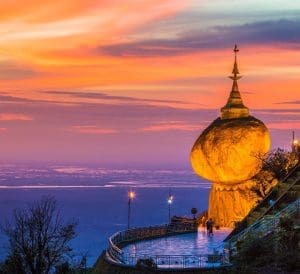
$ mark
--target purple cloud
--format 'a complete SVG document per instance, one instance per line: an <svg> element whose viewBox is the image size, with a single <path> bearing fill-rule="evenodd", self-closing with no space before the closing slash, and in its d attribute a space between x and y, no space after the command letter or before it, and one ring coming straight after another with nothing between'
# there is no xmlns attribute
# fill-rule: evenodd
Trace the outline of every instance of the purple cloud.
<svg viewBox="0 0 300 274"><path fill-rule="evenodd" d="M127 103L129 102L133 102L154 103L173 103L188 104L190 103L182 101L176 100L172 100L152 99L142 99L134 97L126 96L119 96L109 95L104 93L88 92L83 92L63 91L43 91L42 93L52 94L57 95L66 95L71 97L87 99L95 99L108 100L123 101Z"/></svg>
<svg viewBox="0 0 300 274"><path fill-rule="evenodd" d="M189 152L193 143L204 127L208 126L219 114L219 109L184 109L166 106L152 105L141 102L136 102L131 104L97 103L82 103L65 105L44 101L23 101L13 97L9 97L10 103L0 101L1 113L16 113L25 115L33 119L27 123L21 120L9 121L5 119L0 122L0 128L6 129L0 136L0 143L4 144L1 151L0 160L12 162L33 161L43 161L59 163L71 162L84 163L112 163L116 164L129 163L174 165L179 164L188 165ZM261 109L250 112L265 123L273 125L283 121L300 121L300 109L275 109L267 110ZM289 143L291 129L283 128L278 136L278 129L271 130L274 147Z"/></svg>
<svg viewBox="0 0 300 274"><path fill-rule="evenodd" d="M258 44L277 44L294 47L300 42L300 20L279 20L277 21L264 21L240 25L226 26L218 26L212 27L204 31L192 31L188 33L183 33L178 36L178 38L170 39L150 39L136 42L115 44L97 48L97 51L108 55L117 56L163 56L184 54L197 51L202 49L221 48L230 47L236 42L241 45Z"/></svg>

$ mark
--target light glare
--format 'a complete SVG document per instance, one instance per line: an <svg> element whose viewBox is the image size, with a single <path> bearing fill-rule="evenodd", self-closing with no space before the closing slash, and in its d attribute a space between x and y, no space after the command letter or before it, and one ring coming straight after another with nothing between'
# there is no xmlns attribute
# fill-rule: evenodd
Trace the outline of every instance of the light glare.
<svg viewBox="0 0 300 274"><path fill-rule="evenodd" d="M168 204L172 204L173 203L173 199L174 197L173 196L169 196L168 200Z"/></svg>
<svg viewBox="0 0 300 274"><path fill-rule="evenodd" d="M129 198L131 199L135 198L135 192L131 191L130 191L128 195Z"/></svg>

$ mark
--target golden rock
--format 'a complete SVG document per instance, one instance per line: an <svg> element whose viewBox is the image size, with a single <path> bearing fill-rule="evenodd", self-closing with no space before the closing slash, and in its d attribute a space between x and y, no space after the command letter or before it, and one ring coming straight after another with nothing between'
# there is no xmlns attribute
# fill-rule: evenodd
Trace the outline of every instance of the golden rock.
<svg viewBox="0 0 300 274"><path fill-rule="evenodd" d="M256 175L261 170L261 160L260 155L264 155L270 148L270 138L268 130L264 124L259 120L251 116L247 117L223 120L220 118L216 119L210 126L206 128L196 141L192 149L190 156L191 164L196 174L210 181L225 184L235 184L249 179Z"/></svg>
<svg viewBox="0 0 300 274"><path fill-rule="evenodd" d="M208 216L213 219L215 224L224 227L234 227L235 223L243 219L248 213L257 203L259 199L255 192L251 191L251 187L253 187L256 183L250 180L240 184L238 188L224 189L218 187L218 184L213 184L210 193L209 201Z"/></svg>
<svg viewBox="0 0 300 274"><path fill-rule="evenodd" d="M238 50L236 45L234 49L235 55L234 68L230 77L233 81L232 89L226 105L221 110L221 115L207 127L197 139L191 151L190 158L191 164L196 174L214 183L210 193L208 215L217 225L232 227L237 222L244 218L261 197L252 188L259 188L261 183L252 178L261 171L262 161L261 156L268 152L270 145L270 135L264 123L249 114L249 109L244 105L239 91L237 82L240 78L236 60L236 55Z"/></svg>

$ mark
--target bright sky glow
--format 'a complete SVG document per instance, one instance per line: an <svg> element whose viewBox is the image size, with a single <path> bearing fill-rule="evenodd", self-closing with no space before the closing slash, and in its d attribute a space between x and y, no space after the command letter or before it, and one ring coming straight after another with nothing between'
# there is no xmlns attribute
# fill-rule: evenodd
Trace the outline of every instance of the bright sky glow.
<svg viewBox="0 0 300 274"><path fill-rule="evenodd" d="M231 72L233 60L232 47L237 42L240 48L238 59L241 74L240 89L245 103L256 116L264 121L271 130L273 146L290 147L292 129L300 136L300 52L299 48L300 26L300 2L292 0L242 0L217 0L213 1L201 0L130 0L40 1L34 0L22 1L0 0L0 127L1 161L23 162L30 161L71 162L139 165L189 165L188 157L193 141L203 128L219 115L218 111L225 103L232 84L227 77Z"/></svg>

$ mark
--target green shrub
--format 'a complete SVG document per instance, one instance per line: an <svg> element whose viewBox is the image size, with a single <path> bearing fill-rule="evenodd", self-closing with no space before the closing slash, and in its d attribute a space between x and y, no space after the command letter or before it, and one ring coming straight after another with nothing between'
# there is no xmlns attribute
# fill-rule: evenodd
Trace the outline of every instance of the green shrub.
<svg viewBox="0 0 300 274"><path fill-rule="evenodd" d="M236 259L238 264L238 265L243 266L251 265L252 266L261 266L267 263L269 263L273 261L274 247L272 242L268 239L262 239L255 236L257 235L252 235L244 240L239 242L237 247L238 249L238 255Z"/></svg>

